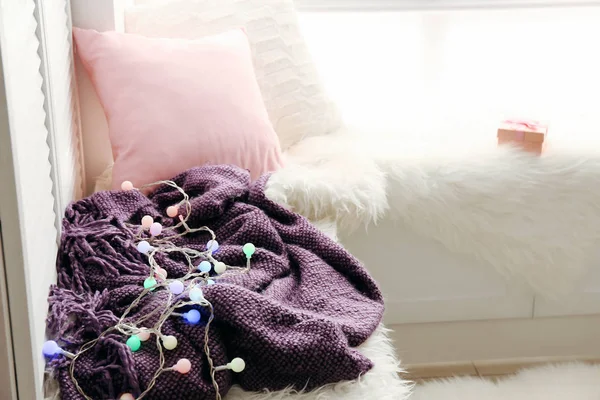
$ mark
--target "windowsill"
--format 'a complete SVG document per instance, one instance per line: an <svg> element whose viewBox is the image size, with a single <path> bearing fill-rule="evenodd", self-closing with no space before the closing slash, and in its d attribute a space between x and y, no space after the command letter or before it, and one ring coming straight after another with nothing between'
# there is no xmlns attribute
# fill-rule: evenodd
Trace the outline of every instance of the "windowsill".
<svg viewBox="0 0 600 400"><path fill-rule="evenodd" d="M550 126L549 136L554 144L595 141L598 134L597 117L600 106L600 59L593 50L600 44L600 7L586 8L452 11L442 12L329 12L300 14L304 32L324 82L348 124L368 129L370 134L391 134L406 140L453 141L457 138L489 142L494 140L498 122L505 118L529 118L547 121Z"/></svg>

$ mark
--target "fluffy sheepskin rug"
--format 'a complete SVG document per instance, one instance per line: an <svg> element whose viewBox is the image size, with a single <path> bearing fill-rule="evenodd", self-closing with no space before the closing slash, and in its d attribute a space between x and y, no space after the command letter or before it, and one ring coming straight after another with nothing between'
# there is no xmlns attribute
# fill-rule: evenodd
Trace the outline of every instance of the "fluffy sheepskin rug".
<svg viewBox="0 0 600 400"><path fill-rule="evenodd" d="M391 342L388 336L388 330L381 325L370 338L356 349L374 362L374 367L368 372L356 381L344 382L325 386L314 391L302 393L292 390L284 390L273 392L251 393L245 392L235 385L228 393L224 400L369 400L408 400L413 385L409 382L401 379L399 375L402 371Z"/></svg>
<svg viewBox="0 0 600 400"><path fill-rule="evenodd" d="M356 349L374 362L374 367L364 375L357 380L328 385L313 391L304 393L291 389L272 392L264 392L256 393L243 391L239 386L234 386L225 397L225 400L369 400L404 400L408 399L413 386L411 382L401 379L400 375L403 371L397 358L391 340L388 336L389 331L381 324L366 342ZM46 400L60 400L60 394L55 380L49 377L46 381Z"/></svg>
<svg viewBox="0 0 600 400"><path fill-rule="evenodd" d="M509 278L526 283L539 294L554 297L567 293L574 288L587 269L600 241L600 155L598 143L571 149L561 145L559 150L549 150L540 157L510 148L499 148L493 144L485 146L470 143L416 144L383 139L374 140L364 133L341 132L326 136L307 138L286 152L286 167L274 173L268 183L267 196L314 220L330 217L346 230L374 223L383 218L391 218L418 234L436 240L452 251L473 257L485 265L490 265Z"/></svg>
<svg viewBox="0 0 600 400"><path fill-rule="evenodd" d="M600 399L600 365L568 364L566 365L548 366L522 371L515 376L504 379L496 383L482 378L464 377L431 382L416 386L410 400L596 400Z"/></svg>

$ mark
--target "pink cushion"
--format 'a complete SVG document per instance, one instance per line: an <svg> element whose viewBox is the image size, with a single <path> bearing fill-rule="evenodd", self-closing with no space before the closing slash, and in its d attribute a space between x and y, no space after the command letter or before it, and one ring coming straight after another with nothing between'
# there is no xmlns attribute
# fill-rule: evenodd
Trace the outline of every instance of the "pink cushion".
<svg viewBox="0 0 600 400"><path fill-rule="evenodd" d="M100 33L96 31L73 28L78 53L94 85L107 117L114 162L112 188L117 189L125 179L132 181L136 187L159 180L168 179L189 168L205 164L233 164L248 169L255 178L282 165L279 141L269 120L254 73L249 45L245 33L239 29L195 40L146 38L142 36L112 32Z"/></svg>

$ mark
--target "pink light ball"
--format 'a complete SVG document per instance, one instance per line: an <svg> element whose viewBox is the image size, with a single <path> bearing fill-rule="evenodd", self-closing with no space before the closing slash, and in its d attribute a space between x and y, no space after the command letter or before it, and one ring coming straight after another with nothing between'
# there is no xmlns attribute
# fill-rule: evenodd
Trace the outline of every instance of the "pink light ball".
<svg viewBox="0 0 600 400"><path fill-rule="evenodd" d="M184 359L180 359L173 367L173 371L174 370L182 374L186 374L190 372L191 368L191 363L188 359L182 358Z"/></svg>
<svg viewBox="0 0 600 400"><path fill-rule="evenodd" d="M154 236L160 235L160 234L162 231L162 226L160 223L156 222L155 222L151 224L150 229L150 234Z"/></svg>
<svg viewBox="0 0 600 400"><path fill-rule="evenodd" d="M121 189L124 191L130 191L134 189L133 183L130 181L123 181L121 185Z"/></svg>
<svg viewBox="0 0 600 400"><path fill-rule="evenodd" d="M167 271L164 269L160 267L157 267L155 271L155 276L159 279L166 279L167 277Z"/></svg>
<svg viewBox="0 0 600 400"><path fill-rule="evenodd" d="M150 333L148 330L144 329L142 329L137 335L137 336L140 340L140 341L144 342L150 339Z"/></svg>
<svg viewBox="0 0 600 400"><path fill-rule="evenodd" d="M153 218L151 216L147 215L143 217L141 221L142 227L145 229L149 229L154 222Z"/></svg>
<svg viewBox="0 0 600 400"><path fill-rule="evenodd" d="M178 214L178 208L174 206L171 206L167 208L166 212L169 217L173 218L177 216Z"/></svg>
<svg viewBox="0 0 600 400"><path fill-rule="evenodd" d="M119 400L135 400L135 398L132 394L128 393L123 393L119 398Z"/></svg>

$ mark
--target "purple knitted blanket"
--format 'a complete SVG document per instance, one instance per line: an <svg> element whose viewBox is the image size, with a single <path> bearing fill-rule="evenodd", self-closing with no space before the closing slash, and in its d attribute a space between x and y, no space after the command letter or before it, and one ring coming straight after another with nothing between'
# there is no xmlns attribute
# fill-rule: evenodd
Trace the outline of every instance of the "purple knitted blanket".
<svg viewBox="0 0 600 400"><path fill-rule="evenodd" d="M214 306L214 319L209 330L210 353L215 365L225 365L235 357L244 358L247 367L239 374L225 369L214 374L223 396L234 383L250 391L277 390L290 386L300 389L310 389L334 382L355 379L372 367L372 363L354 349L368 338L381 321L384 303L378 287L357 259L316 229L304 218L270 201L263 192L268 175L252 183L246 171L230 166L206 166L189 170L173 179L190 197L192 212L187 224L193 228L206 226L213 230L221 246L214 256L229 265L246 265L242 245L251 241L256 247L249 272L217 280L216 284L204 287L204 297ZM177 221L167 216L164 210L183 198L173 187L161 184L148 198L138 191L101 192L70 205L63 221L63 232L57 260L58 282L51 290L49 300L48 333L67 351L76 353L84 343L96 338L108 328L115 325L123 313L143 290L143 282L149 275L148 257L136 249L132 230L126 224L139 224L143 215L150 215L167 229ZM111 332L99 340L95 347L78 358L74 368L74 375L84 392L93 399L118 399L122 393L140 394L147 387L159 365L159 354L154 339L147 342L135 353L126 344L127 337L118 332ZM164 352L166 366L174 365L180 358L190 359L192 367L189 373L166 372L159 376L154 387L144 398L161 400L214 399L215 394L204 349L205 324L191 325L173 315L163 324L162 333L178 337L177 348ZM53 361L63 399L85 399L76 389L70 375L70 358L61 357ZM165 303L168 293L163 287L147 295L128 317L132 319L146 314ZM171 278L186 275L188 268L183 256L159 254L156 260ZM177 238L177 245L204 251L210 236L205 231Z"/></svg>

